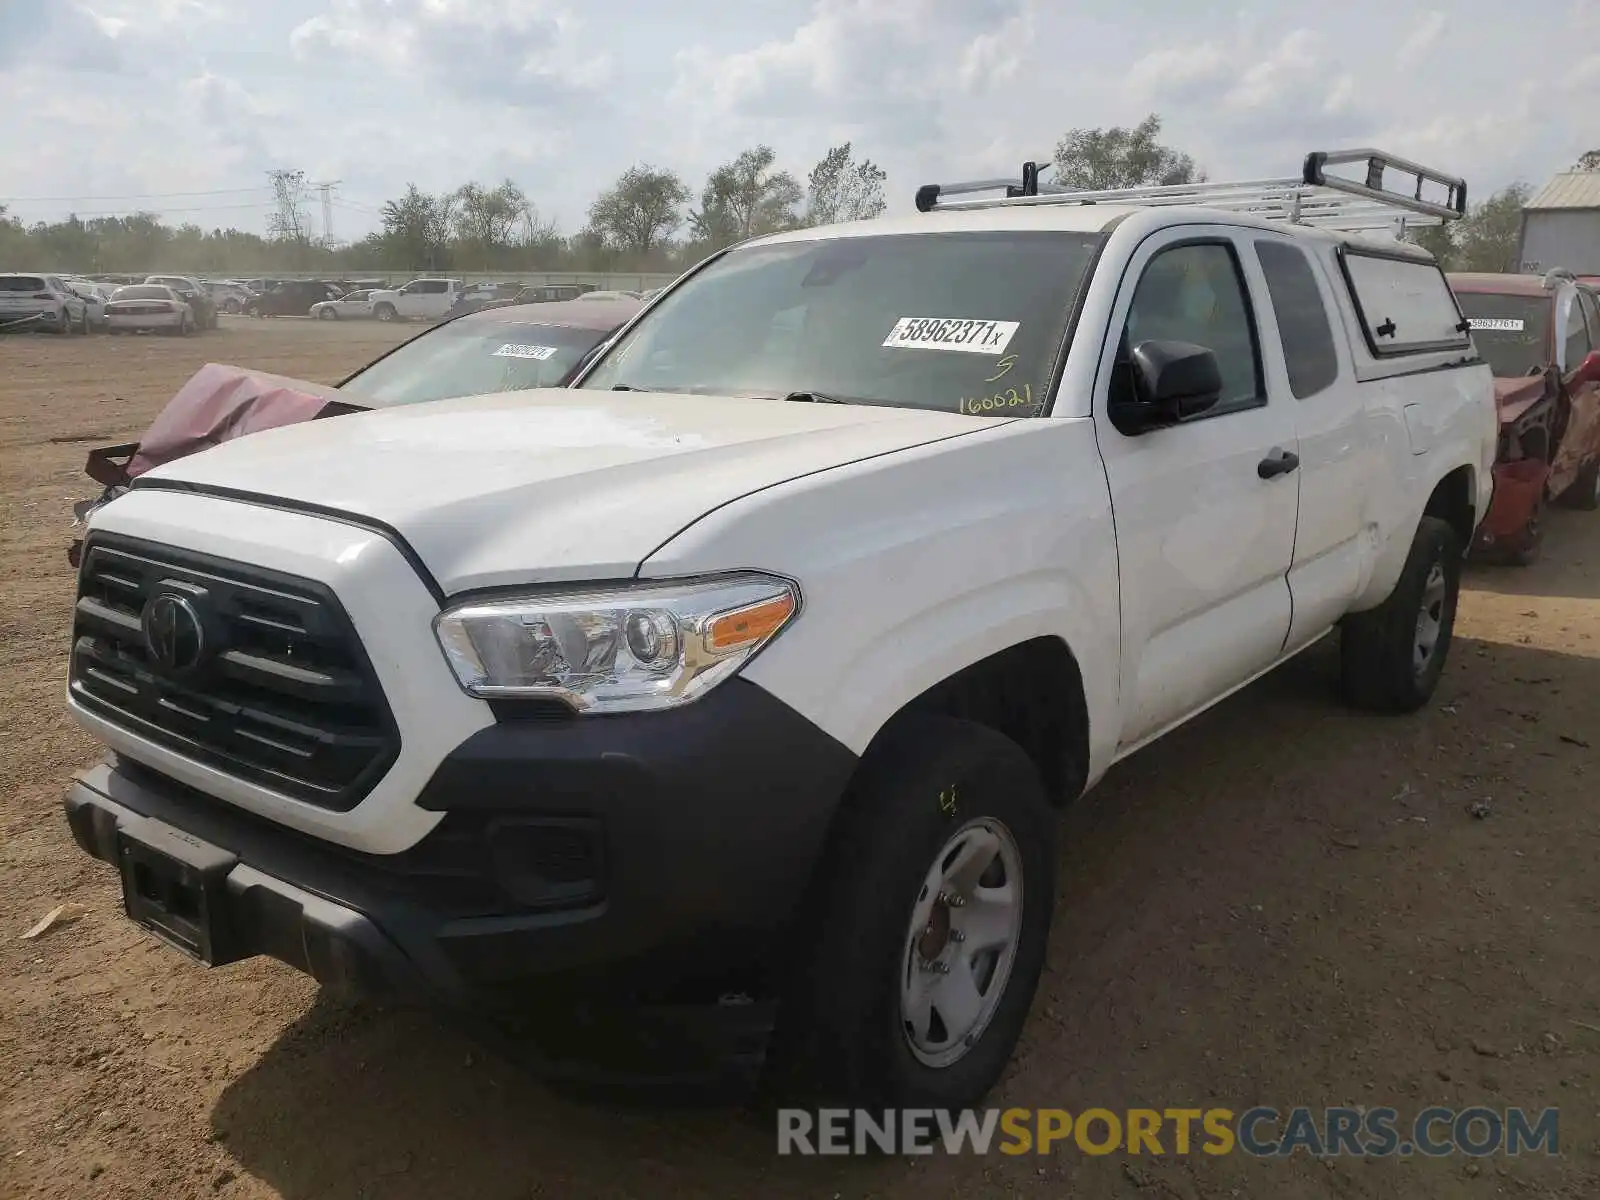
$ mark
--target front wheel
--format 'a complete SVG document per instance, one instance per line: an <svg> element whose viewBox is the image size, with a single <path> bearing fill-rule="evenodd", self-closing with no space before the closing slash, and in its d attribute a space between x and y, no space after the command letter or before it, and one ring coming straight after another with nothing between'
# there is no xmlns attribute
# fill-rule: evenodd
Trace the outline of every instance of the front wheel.
<svg viewBox="0 0 1600 1200"><path fill-rule="evenodd" d="M333 320L337 319L338 314L330 308L324 308L317 313L319 319L326 320Z"/></svg>
<svg viewBox="0 0 1600 1200"><path fill-rule="evenodd" d="M55 326L55 331L58 335L71 336L75 331L70 311L64 306L56 315Z"/></svg>
<svg viewBox="0 0 1600 1200"><path fill-rule="evenodd" d="M1420 522L1401 575L1389 597L1377 608L1345 617L1341 637L1341 682L1346 699L1354 706L1381 711L1412 712L1426 704L1436 688L1448 654L1459 592L1462 552L1459 536L1445 520L1424 516Z"/></svg>
<svg viewBox="0 0 1600 1200"><path fill-rule="evenodd" d="M224 301L222 307L222 311L230 315L236 315L240 313L241 309L240 303L237 299L229 298Z"/></svg>
<svg viewBox="0 0 1600 1200"><path fill-rule="evenodd" d="M381 322L394 322L397 318L397 312L393 305L386 303L380 303L374 309L374 317Z"/></svg>
<svg viewBox="0 0 1600 1200"><path fill-rule="evenodd" d="M978 1104L998 1079L1013 1054L1041 973L1054 900L1054 815L1035 765L1015 742L987 727L946 717L908 718L871 749L854 779L808 913L807 953L795 972L774 1039L767 1086L771 1097L856 1107L966 1108Z"/></svg>

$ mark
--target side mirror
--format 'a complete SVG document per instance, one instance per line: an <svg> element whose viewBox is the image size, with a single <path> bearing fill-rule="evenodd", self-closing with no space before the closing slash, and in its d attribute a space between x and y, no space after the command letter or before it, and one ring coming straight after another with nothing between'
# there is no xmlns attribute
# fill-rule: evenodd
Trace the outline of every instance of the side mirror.
<svg viewBox="0 0 1600 1200"><path fill-rule="evenodd" d="M1110 415L1121 430L1132 434L1172 425L1212 408L1220 398L1222 390L1220 367L1213 350L1195 344L1177 341L1151 340L1134 347L1130 355L1133 397L1113 406Z"/></svg>

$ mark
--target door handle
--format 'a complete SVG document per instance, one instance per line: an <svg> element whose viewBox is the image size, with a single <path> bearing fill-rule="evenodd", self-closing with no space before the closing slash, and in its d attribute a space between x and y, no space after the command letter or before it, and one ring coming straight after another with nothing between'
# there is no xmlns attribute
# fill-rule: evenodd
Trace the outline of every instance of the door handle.
<svg viewBox="0 0 1600 1200"><path fill-rule="evenodd" d="M1269 480L1294 471L1299 465L1298 454L1275 447L1258 463L1257 472L1259 477L1264 480Z"/></svg>

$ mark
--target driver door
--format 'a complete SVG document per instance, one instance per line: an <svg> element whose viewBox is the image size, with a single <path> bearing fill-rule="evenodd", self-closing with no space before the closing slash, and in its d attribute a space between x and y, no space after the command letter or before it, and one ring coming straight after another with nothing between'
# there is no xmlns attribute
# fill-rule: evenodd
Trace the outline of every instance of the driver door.
<svg viewBox="0 0 1600 1200"><path fill-rule="evenodd" d="M1600 347L1600 312L1596 311L1592 294L1572 286L1558 299L1556 317L1556 346L1557 364L1569 409L1568 422L1553 460L1548 487L1550 496L1560 496L1575 484L1585 464L1600 452L1600 378L1591 378L1584 368L1587 357Z"/></svg>
<svg viewBox="0 0 1600 1200"><path fill-rule="evenodd" d="M1298 505L1296 418L1293 397L1273 392L1263 358L1265 341L1255 315L1267 305L1265 283L1252 253L1227 230L1199 225L1166 230L1144 242L1123 278L1098 378L1093 414L1111 496L1119 561L1122 628L1120 750L1129 750L1252 678L1280 657L1290 628L1292 605L1287 577L1293 557ZM1178 424L1131 435L1118 430L1107 409L1113 399L1134 386L1128 351L1145 340L1174 340L1206 346L1217 355L1225 390L1217 405Z"/></svg>

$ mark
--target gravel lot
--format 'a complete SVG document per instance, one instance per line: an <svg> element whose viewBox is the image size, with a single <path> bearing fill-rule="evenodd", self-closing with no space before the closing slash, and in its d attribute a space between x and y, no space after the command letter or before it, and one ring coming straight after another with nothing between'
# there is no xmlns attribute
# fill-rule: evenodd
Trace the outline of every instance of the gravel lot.
<svg viewBox="0 0 1600 1200"><path fill-rule="evenodd" d="M1341 1160L1087 1156L869 1161L776 1159L771 1130L738 1113L629 1110L565 1100L426 1016L334 1007L289 969L259 960L212 972L190 965L125 922L111 871L73 848L58 807L71 772L92 762L96 748L65 719L62 695L72 576L65 560L71 504L95 490L80 470L88 447L131 439L201 363L219 360L332 383L412 330L228 318L219 332L189 339L0 337L0 738L0 1196L382 1198L587 1196L960 1197L1564 1197L1600 1196L1600 969L1596 959L1600 838L1600 514L1554 512L1543 562L1530 569L1470 570L1452 658L1435 706L1411 719L1351 714L1334 701L1334 646L1325 644L1123 765L1064 818L1052 955L1019 1057L994 1102L1036 1107L1392 1105L1407 1115L1428 1105L1561 1107L1561 1158ZM87 915L29 942L19 935L59 902L82 904Z"/></svg>

